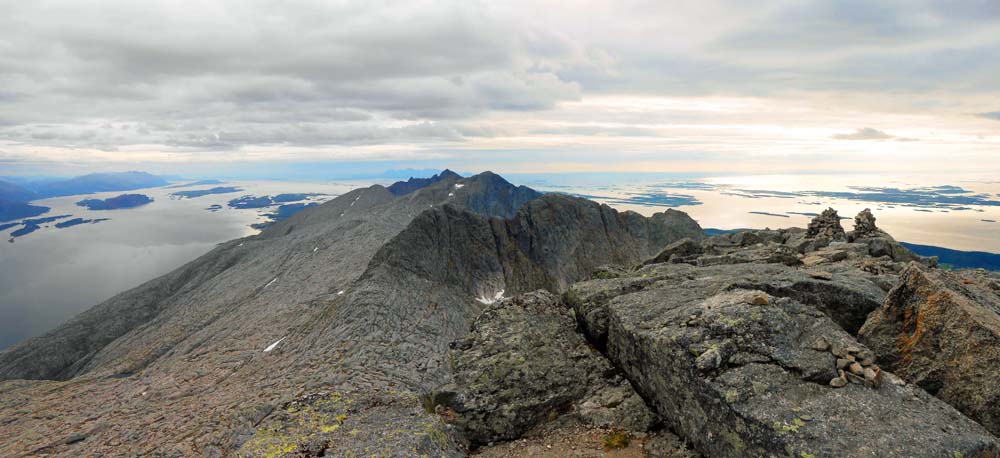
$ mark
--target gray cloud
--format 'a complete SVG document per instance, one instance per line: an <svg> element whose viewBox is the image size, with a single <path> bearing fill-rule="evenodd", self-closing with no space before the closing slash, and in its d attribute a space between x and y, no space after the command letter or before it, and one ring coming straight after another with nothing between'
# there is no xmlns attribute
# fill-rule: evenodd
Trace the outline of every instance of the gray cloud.
<svg viewBox="0 0 1000 458"><path fill-rule="evenodd" d="M995 111L997 112L991 112L977 113L976 116L978 117L1000 121L1000 111Z"/></svg>
<svg viewBox="0 0 1000 458"><path fill-rule="evenodd" d="M941 105L959 114L980 111L958 99L939 101L942 92L971 98L1000 91L1000 4L990 0L959 2L924 0L777 2L751 5L735 0L672 3L592 1L577 9L546 1L492 3L460 0L425 3L288 1L279 6L263 0L207 0L196 9L168 0L141 2L109 0L99 5L59 0L47 6L36 2L12 2L0 18L0 141L36 146L114 150L136 145L211 152L255 145L297 146L458 143L508 134L504 128L489 125L494 114L519 114L530 127L532 116L569 102L596 95L665 96L709 95L763 97L833 93L864 101L870 93L894 100L893 109L914 112ZM531 126L532 134L640 137L657 135L657 130L644 127L603 128L581 125L556 128ZM676 122L718 123L733 113L677 113ZM839 139L889 139L893 136L868 128L835 136ZM980 113L982 117L998 119L997 113ZM630 114L641 123L645 113Z"/></svg>
<svg viewBox="0 0 1000 458"><path fill-rule="evenodd" d="M884 132L870 127L864 127L856 130L855 132L842 134L836 134L831 137L840 140L883 140L895 138L895 137Z"/></svg>

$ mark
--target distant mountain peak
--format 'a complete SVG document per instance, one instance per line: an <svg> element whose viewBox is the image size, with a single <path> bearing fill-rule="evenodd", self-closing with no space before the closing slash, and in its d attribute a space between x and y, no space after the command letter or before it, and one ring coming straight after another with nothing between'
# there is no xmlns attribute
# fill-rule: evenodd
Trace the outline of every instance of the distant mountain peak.
<svg viewBox="0 0 1000 458"><path fill-rule="evenodd" d="M429 178L417 178L411 177L406 181L399 181L391 185L387 188L389 192L396 196L405 195L447 179L462 179L460 175L448 169L446 169L441 172Z"/></svg>

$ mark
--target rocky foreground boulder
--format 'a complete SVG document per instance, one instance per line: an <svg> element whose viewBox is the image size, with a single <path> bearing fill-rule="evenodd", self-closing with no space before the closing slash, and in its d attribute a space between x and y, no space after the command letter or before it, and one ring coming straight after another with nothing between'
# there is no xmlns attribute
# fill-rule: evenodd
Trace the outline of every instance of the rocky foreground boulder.
<svg viewBox="0 0 1000 458"><path fill-rule="evenodd" d="M586 323L591 328L606 328L606 354L627 376L673 430L689 440L704 456L952 456L956 451L970 457L999 452L997 441L981 426L914 385L907 384L890 373L861 367L861 362L874 356L821 310L821 303L767 294L768 284L786 274L787 266L730 266L726 269L660 264L639 269L633 278L645 279L636 291L620 288L620 280L596 280L575 285L568 295L602 296L607 323ZM858 364L849 378L840 360ZM583 319L597 315L582 313Z"/></svg>
<svg viewBox="0 0 1000 458"><path fill-rule="evenodd" d="M1000 386L996 383L1000 370L1000 297L992 287L992 280L975 275L925 269L913 263L900 275L900 282L888 295L882 307L871 315L859 332L859 339L874 350L881 365L952 405L996 434L1000 435Z"/></svg>
<svg viewBox="0 0 1000 458"><path fill-rule="evenodd" d="M635 267L601 266L590 280L570 285L560 302L532 295L512 299L476 318L471 333L453 345L454 383L447 387L446 417L477 445L516 437L533 426L551 420L547 415L581 415L583 402L606 365L582 344L584 339L621 373L662 422L703 456L869 457L993 457L1000 454L1000 443L974 409L911 376L899 361L913 362L918 347L937 384L959 386L965 372L935 367L979 368L978 376L997 375L995 334L989 332L998 315L995 307L970 304L990 304L992 280L980 282L987 289L963 290L969 301L948 306L981 312L945 313L923 306L935 319L948 315L953 330L977 328L974 341L927 317L922 323L936 327L923 342L896 321L914 320L917 312L899 310L929 293L906 293L915 273L934 268L935 260L914 255L877 227L869 210L858 215L854 231L843 231L833 210L817 218L809 229L746 231L698 240L682 238ZM887 354L884 345L896 349L904 341L914 347L908 359ZM981 406L996 405L989 388L979 388ZM583 338L569 331L569 307ZM971 376L962 394L984 381ZM945 336L954 348L934 352ZM974 342L990 349L975 354ZM863 325L862 342L855 336Z"/></svg>
<svg viewBox="0 0 1000 458"><path fill-rule="evenodd" d="M451 355L454 383L441 389L444 406L473 446L517 438L537 424L570 411L595 427L618 427L637 432L648 431L655 422L655 416L622 375L576 331L576 322L571 309L561 304L558 296L543 290L501 301L480 314L469 334L454 343Z"/></svg>

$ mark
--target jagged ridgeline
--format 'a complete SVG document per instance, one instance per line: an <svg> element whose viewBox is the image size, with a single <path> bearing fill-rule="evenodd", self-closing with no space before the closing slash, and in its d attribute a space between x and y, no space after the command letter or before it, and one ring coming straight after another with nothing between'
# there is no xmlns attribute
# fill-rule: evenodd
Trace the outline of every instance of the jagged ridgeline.
<svg viewBox="0 0 1000 458"><path fill-rule="evenodd" d="M703 239L701 228L683 212L669 211L648 218L575 197L539 193L488 172L465 178L447 170L435 177L355 190L275 224L259 235L227 242L189 264L94 307L47 334L26 341L0 353L0 411L4 419L0 455L61 454L75 456L341 456L378 454L382 456L464 456L468 445L456 430L420 401L452 378L448 344L467 335L477 315L504 298L542 288L558 294L606 264L633 265L681 238Z"/></svg>

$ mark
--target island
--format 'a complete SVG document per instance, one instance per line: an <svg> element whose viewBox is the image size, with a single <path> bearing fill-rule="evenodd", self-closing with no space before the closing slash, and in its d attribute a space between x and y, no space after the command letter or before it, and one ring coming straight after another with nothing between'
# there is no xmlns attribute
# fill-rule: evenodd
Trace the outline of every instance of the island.
<svg viewBox="0 0 1000 458"><path fill-rule="evenodd" d="M766 216L768 216L785 218L789 218L789 216L784 214L779 214L761 211L750 211L747 213Z"/></svg>
<svg viewBox="0 0 1000 458"><path fill-rule="evenodd" d="M242 188L227 186L221 186L208 189L197 190L179 191L172 193L171 196L183 198L194 198L207 195L233 193L242 191Z"/></svg>
<svg viewBox="0 0 1000 458"><path fill-rule="evenodd" d="M280 204L305 200L310 197L322 195L318 193L283 193L272 197L267 195L263 196L256 196L248 195L235 199L230 200L228 204L231 208L244 209L262 208Z"/></svg>
<svg viewBox="0 0 1000 458"><path fill-rule="evenodd" d="M27 235L41 228L41 226L34 224L26 224L20 229L14 231L10 234L12 238L11 241L15 238Z"/></svg>
<svg viewBox="0 0 1000 458"><path fill-rule="evenodd" d="M228 203L229 207L240 209L247 209L262 208L270 206L274 204L269 196L256 197L247 195L249 196L243 196L239 198L230 200Z"/></svg>
<svg viewBox="0 0 1000 458"><path fill-rule="evenodd" d="M109 220L109 218L86 219L82 218L74 218L55 224L55 227L61 229L73 226L84 224L94 224L105 221Z"/></svg>
<svg viewBox="0 0 1000 458"><path fill-rule="evenodd" d="M110 210L134 208L151 203L154 199L142 194L123 194L118 196L106 199L87 199L77 202L76 205L85 207L91 210Z"/></svg>

